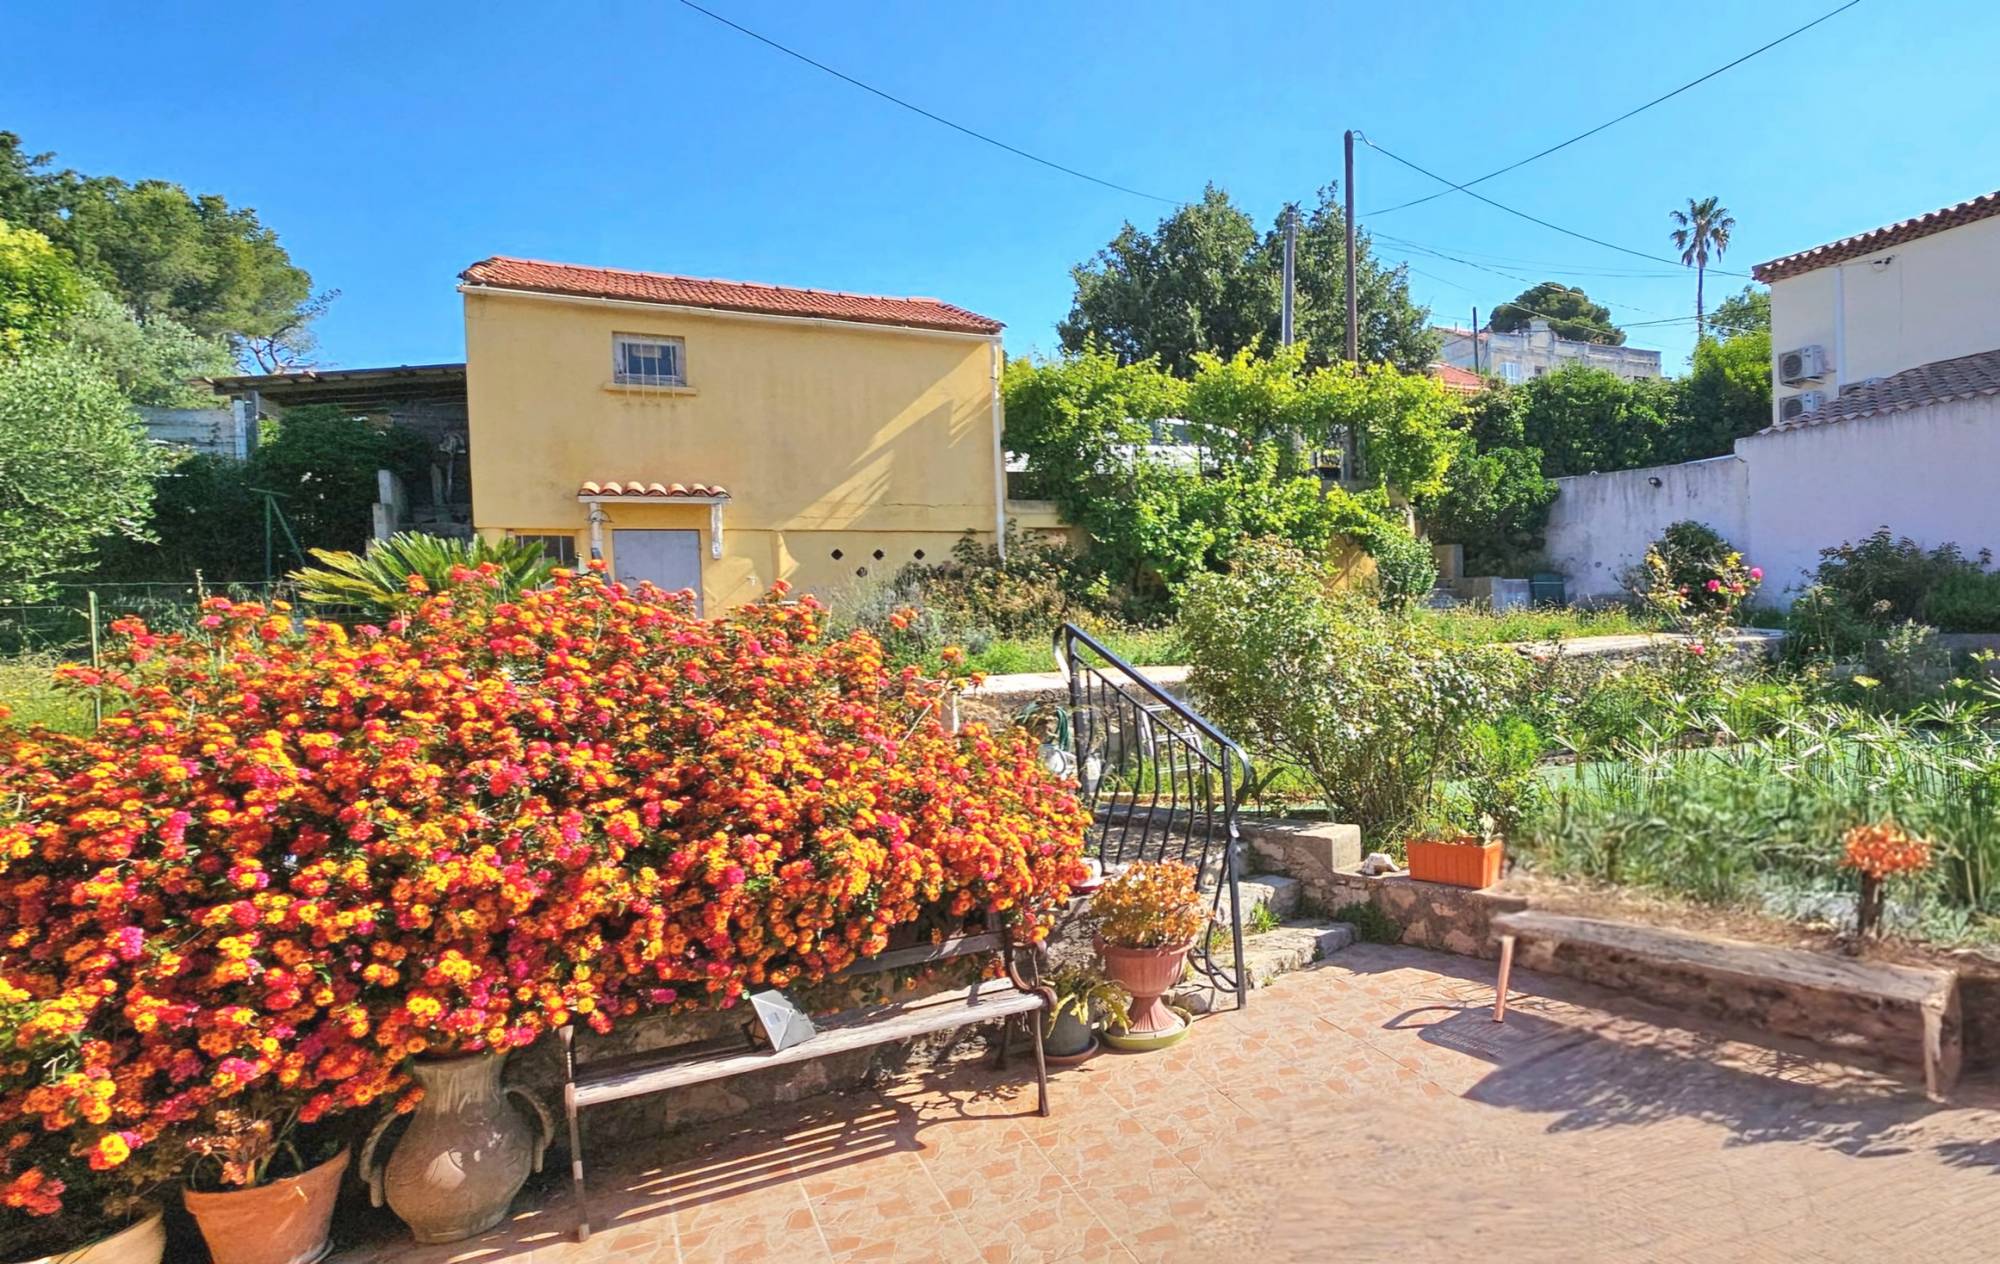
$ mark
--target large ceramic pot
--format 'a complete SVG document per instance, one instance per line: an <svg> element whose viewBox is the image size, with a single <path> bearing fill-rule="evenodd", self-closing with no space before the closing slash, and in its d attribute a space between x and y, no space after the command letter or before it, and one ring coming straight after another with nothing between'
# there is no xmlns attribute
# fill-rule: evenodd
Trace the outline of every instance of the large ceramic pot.
<svg viewBox="0 0 2000 1264"><path fill-rule="evenodd" d="M1068 1006L1049 1026L1045 1041L1045 1055L1050 1064L1067 1065L1082 1061L1096 1050L1096 1039L1090 1023L1087 1007Z"/></svg>
<svg viewBox="0 0 2000 1264"><path fill-rule="evenodd" d="M1137 949L1112 945L1099 940L1097 946L1105 964L1105 973L1130 993L1129 1021L1122 1033L1107 1033L1112 1043L1123 1048L1152 1048L1178 1039L1186 1033L1187 1021L1164 1003L1163 997L1181 982L1192 941L1164 947Z"/></svg>
<svg viewBox="0 0 2000 1264"><path fill-rule="evenodd" d="M505 1052L412 1062L410 1069L424 1093L387 1162L376 1166L373 1151L397 1116L388 1116L373 1130L362 1153L362 1169L376 1207L386 1203L422 1243L452 1242L480 1233L500 1222L531 1171L538 1171L554 1130L551 1119L534 1094L519 1086L502 1086ZM528 1106L527 1118L509 1103L510 1096Z"/></svg>
<svg viewBox="0 0 2000 1264"><path fill-rule="evenodd" d="M161 1264L166 1249L166 1235L161 1211L155 1210L121 1230L82 1246L28 1261L22 1264Z"/></svg>
<svg viewBox="0 0 2000 1264"><path fill-rule="evenodd" d="M330 1224L340 1184L351 1154L345 1147L330 1160L298 1176L251 1187L214 1192L184 1190L184 1203L202 1231L214 1264L312 1264L326 1256L331 1249Z"/></svg>

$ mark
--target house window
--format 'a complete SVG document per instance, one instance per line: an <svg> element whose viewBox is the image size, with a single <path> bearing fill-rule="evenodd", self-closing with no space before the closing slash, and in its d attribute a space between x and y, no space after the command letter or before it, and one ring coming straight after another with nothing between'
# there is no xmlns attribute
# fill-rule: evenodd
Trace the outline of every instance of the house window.
<svg viewBox="0 0 2000 1264"><path fill-rule="evenodd" d="M685 386L684 346L681 339L652 338L619 334L614 336L614 382L621 384L656 386Z"/></svg>
<svg viewBox="0 0 2000 1264"><path fill-rule="evenodd" d="M576 537L565 534L529 534L513 533L512 538L519 542L539 545L545 557L553 564L565 567L574 567L577 561Z"/></svg>
<svg viewBox="0 0 2000 1264"><path fill-rule="evenodd" d="M1504 362L1499 366L1502 379L1509 384L1519 384L1522 379L1521 372L1521 366L1516 362Z"/></svg>

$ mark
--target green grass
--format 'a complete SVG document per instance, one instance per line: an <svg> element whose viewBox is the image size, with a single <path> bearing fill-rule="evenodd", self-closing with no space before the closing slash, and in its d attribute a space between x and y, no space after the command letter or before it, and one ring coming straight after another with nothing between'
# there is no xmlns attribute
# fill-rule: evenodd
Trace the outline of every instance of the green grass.
<svg viewBox="0 0 2000 1264"><path fill-rule="evenodd" d="M1660 630L1661 624L1655 617L1622 606L1591 610L1572 607L1521 609L1497 612L1471 607L1448 609L1419 609L1411 616L1448 641L1460 644L1482 644L1555 640L1594 636L1642 634Z"/></svg>
<svg viewBox="0 0 2000 1264"><path fill-rule="evenodd" d="M92 708L87 698L57 688L52 673L60 658L47 654L31 654L0 661L0 705L9 709L11 722L22 725L38 724L57 730L74 733L88 733L93 725Z"/></svg>
<svg viewBox="0 0 2000 1264"><path fill-rule="evenodd" d="M1054 671L1056 664L1050 640L1041 638L995 640L968 651L969 668L990 676ZM1176 665L1185 661L1176 630L1171 627L1098 633L1098 639L1113 652L1134 666ZM941 669L941 661L934 654L924 665L933 672Z"/></svg>

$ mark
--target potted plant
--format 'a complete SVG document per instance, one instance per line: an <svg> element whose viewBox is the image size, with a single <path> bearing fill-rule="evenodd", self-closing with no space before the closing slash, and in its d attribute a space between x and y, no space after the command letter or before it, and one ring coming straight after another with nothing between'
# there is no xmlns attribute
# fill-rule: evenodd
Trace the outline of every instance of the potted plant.
<svg viewBox="0 0 2000 1264"><path fill-rule="evenodd" d="M1046 1060L1057 1065L1069 1065L1086 1060L1098 1051L1097 1026L1104 1021L1121 1026L1129 1025L1129 995L1125 989L1088 965L1072 964L1054 971L1047 980L1057 999L1047 1018Z"/></svg>
<svg viewBox="0 0 2000 1264"><path fill-rule="evenodd" d="M312 1264L331 1250L330 1224L339 1188L351 1151L325 1130L301 1124L298 1107L275 1094L253 1096L248 1109L218 1109L188 1144L194 1158L182 1198L208 1246L214 1264Z"/></svg>
<svg viewBox="0 0 2000 1264"><path fill-rule="evenodd" d="M1184 862L1168 861L1135 863L1107 881L1093 898L1091 910L1098 921L1096 944L1110 979L1121 985L1133 998L1120 1031L1106 1033L1111 1044L1126 1049L1160 1048L1178 1041L1188 1032L1188 1020L1164 1004L1162 997L1180 982L1189 950L1209 922L1196 886L1196 871Z"/></svg>
<svg viewBox="0 0 2000 1264"><path fill-rule="evenodd" d="M1930 842L1907 832L1891 820L1878 823L1857 825L1845 833L1841 867L1857 872L1860 879L1855 936L1847 944L1849 953L1858 953L1863 942L1880 937L1886 879L1900 875L1920 873L1931 861Z"/></svg>
<svg viewBox="0 0 2000 1264"><path fill-rule="evenodd" d="M1493 886L1499 881L1504 855L1504 841L1488 828L1478 832L1445 831L1419 836L1405 841L1409 876L1413 879L1476 889Z"/></svg>

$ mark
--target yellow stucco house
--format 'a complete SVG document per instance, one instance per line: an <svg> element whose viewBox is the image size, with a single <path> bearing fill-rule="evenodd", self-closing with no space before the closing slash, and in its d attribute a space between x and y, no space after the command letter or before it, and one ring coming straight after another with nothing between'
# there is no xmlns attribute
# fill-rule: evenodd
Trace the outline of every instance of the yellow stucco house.
<svg viewBox="0 0 2000 1264"><path fill-rule="evenodd" d="M776 579L835 603L919 560L941 560L967 532L990 543L1004 531L1005 474L1000 442L1000 323L934 299L878 297L494 257L461 273L466 319L468 438L474 527L489 537L537 538L564 562L601 555L618 578L695 590L710 613L762 595Z"/></svg>

